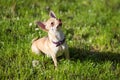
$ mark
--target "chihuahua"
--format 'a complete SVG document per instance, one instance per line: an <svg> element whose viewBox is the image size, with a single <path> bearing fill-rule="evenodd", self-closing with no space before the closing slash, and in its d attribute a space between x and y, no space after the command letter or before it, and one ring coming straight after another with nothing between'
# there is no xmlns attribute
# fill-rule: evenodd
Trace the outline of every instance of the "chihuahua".
<svg viewBox="0 0 120 80"><path fill-rule="evenodd" d="M54 66L57 67L57 57L62 55L64 53L66 58L69 59L69 52L68 47L65 41L65 37L62 31L61 32L62 23L61 19L57 19L55 13L52 11L50 11L49 16L50 14L50 18L45 22L39 22L41 21L36 22L37 24L40 28L48 33L48 35L42 38L37 39L33 40L31 48L32 48L32 52L36 53L37 54L41 54L41 52L52 58L53 62L54 62Z"/></svg>

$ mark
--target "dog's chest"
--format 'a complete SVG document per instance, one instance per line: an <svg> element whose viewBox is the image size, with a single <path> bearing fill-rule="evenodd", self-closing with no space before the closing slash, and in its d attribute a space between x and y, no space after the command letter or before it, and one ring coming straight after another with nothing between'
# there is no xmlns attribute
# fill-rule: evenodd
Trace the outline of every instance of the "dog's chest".
<svg viewBox="0 0 120 80"><path fill-rule="evenodd" d="M65 44L63 44L57 47L55 46L54 50L56 55L59 56L60 56L64 53L65 49Z"/></svg>
<svg viewBox="0 0 120 80"><path fill-rule="evenodd" d="M66 45L63 41L63 43L59 43L63 40L64 40L64 35L62 31L54 31L56 32L51 31L49 35L48 33L49 37L50 41L51 39L52 44L50 45L52 50L54 53L55 54L57 55L55 56L60 56L64 53Z"/></svg>

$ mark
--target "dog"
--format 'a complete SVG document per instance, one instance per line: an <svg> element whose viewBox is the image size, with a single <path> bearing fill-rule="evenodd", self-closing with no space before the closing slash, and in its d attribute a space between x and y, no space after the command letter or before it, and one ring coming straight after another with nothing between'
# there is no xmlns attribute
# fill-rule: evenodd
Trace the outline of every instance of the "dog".
<svg viewBox="0 0 120 80"><path fill-rule="evenodd" d="M46 22L42 22L38 21L36 23L40 28L48 33L48 35L42 38L37 39L33 40L31 48L32 48L32 52L36 53L37 54L41 54L41 52L52 58L52 59L54 63L55 69L57 66L57 57L62 55L64 53L66 59L69 59L69 52L68 47L65 41L66 39L61 29L62 25L62 23L61 19L57 19L55 13L53 11L49 11L51 12L49 13L50 17Z"/></svg>

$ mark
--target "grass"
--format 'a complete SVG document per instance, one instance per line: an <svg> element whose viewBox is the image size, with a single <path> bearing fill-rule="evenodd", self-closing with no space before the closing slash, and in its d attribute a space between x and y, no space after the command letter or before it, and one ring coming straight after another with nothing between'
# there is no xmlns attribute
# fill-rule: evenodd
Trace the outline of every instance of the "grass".
<svg viewBox="0 0 120 80"><path fill-rule="evenodd" d="M120 0L78 0L80 1L74 0L44 0L46 1L38 0L33 0L35 1L29 0L23 0L19 1L13 0L0 0L0 56L0 80L56 80L120 80ZM69 46L70 54L70 60L67 60L63 58L59 59L58 64L58 69L54 71L54 68L52 60L46 58L44 60L42 56L37 56L33 54L32 53L30 48L32 39L39 36L41 37L46 35L46 33L41 30L35 30L36 26L37 27L34 23L34 21L38 20L43 21L48 19L49 18L48 14L49 10L53 10L59 18L61 18L63 22L63 30L67 38L67 42ZM38 66L33 68L32 63L33 60L39 60L40 62Z"/></svg>

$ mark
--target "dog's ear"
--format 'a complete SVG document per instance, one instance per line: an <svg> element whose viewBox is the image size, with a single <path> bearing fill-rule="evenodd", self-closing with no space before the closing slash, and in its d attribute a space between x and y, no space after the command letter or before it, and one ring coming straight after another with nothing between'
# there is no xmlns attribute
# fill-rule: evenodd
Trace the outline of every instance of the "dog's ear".
<svg viewBox="0 0 120 80"><path fill-rule="evenodd" d="M43 22L37 21L36 24L43 30L47 32L49 31L47 30L45 24Z"/></svg>
<svg viewBox="0 0 120 80"><path fill-rule="evenodd" d="M54 12L52 11L50 11L49 15L51 16L49 17L56 18L56 16Z"/></svg>

